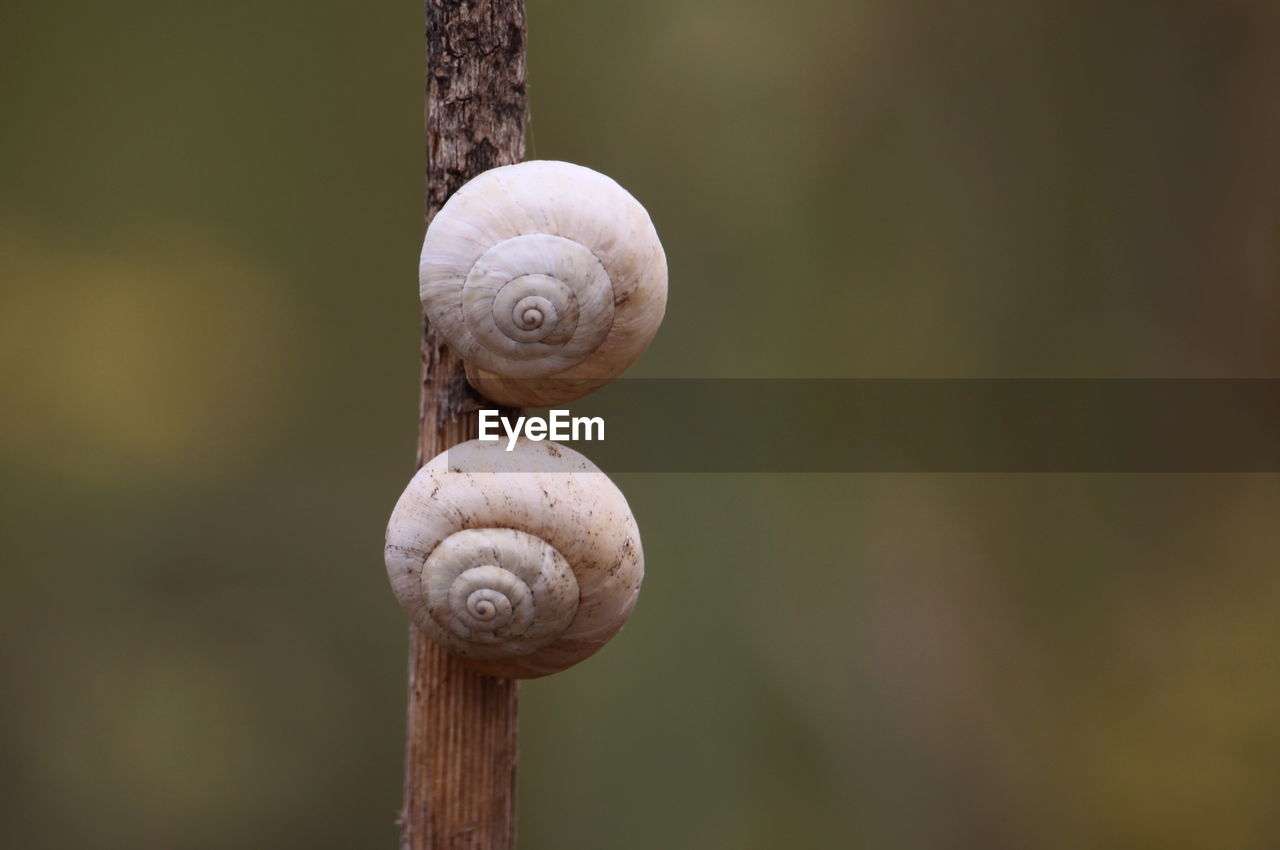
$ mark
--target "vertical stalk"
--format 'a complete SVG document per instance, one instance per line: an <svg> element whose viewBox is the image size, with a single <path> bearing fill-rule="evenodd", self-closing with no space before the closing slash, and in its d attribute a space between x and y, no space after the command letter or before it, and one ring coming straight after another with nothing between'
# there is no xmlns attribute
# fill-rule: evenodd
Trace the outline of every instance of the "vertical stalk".
<svg viewBox="0 0 1280 850"><path fill-rule="evenodd" d="M411 627L404 802L400 820L402 850L511 850L515 842L515 798L517 683L475 673ZM427 151L426 218L428 223L454 191L483 170L523 160L526 113L525 15L522 0L426 0L427 77L425 106ZM419 452L419 464L451 446L477 436L479 398L466 382L462 363L424 319Z"/></svg>

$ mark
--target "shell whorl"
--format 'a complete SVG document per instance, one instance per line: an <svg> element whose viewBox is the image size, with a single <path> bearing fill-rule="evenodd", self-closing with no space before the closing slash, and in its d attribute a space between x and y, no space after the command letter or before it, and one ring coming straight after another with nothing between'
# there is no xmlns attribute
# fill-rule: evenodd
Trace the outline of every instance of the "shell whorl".
<svg viewBox="0 0 1280 850"><path fill-rule="evenodd" d="M554 547L532 535L505 527L461 530L442 540L424 562L420 581L429 619L422 624L429 637L456 652L476 658L497 658L526 654L551 643L568 627L577 611L579 590L571 567Z"/></svg>
<svg viewBox="0 0 1280 850"><path fill-rule="evenodd" d="M595 255L577 242L558 236L540 233L516 236L493 245L472 266L461 290L463 317L470 342L462 350L464 358L479 367L517 378L539 377L560 372L582 362L600 346L612 326L614 315L613 292L609 275Z"/></svg>
<svg viewBox="0 0 1280 850"><path fill-rule="evenodd" d="M667 277L665 255L645 208L614 181L589 169L563 162L533 161L486 171L462 187L435 216L425 238L420 268L420 295L430 321L467 363L472 382L492 399L512 405L551 405L586 394L621 373L649 344L665 311Z"/></svg>
<svg viewBox="0 0 1280 850"><path fill-rule="evenodd" d="M427 463L415 476L397 504L387 528L386 567L397 600L424 634L461 656L482 672L509 677L534 677L561 670L591 655L619 630L633 609L643 574L643 559L635 521L619 489L585 457L556 443L519 440L511 453L500 443L473 441L456 446Z"/></svg>

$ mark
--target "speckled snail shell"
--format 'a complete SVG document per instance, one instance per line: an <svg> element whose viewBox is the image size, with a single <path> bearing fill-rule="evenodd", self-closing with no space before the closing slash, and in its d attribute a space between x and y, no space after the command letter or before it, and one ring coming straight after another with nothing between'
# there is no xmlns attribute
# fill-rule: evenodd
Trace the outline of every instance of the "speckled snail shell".
<svg viewBox="0 0 1280 850"><path fill-rule="evenodd" d="M419 274L421 300L430 321L466 363L469 380L484 396L510 406L551 406L588 394L619 375L645 350L661 322L666 304L667 270L664 252L649 216L639 202L613 180L590 169L564 162L532 161L485 171L458 190L432 220L424 241Z"/></svg>
<svg viewBox="0 0 1280 850"><path fill-rule="evenodd" d="M521 439L510 453L503 442L466 441L433 459L419 470L397 503L387 529L385 561L394 594L411 619L426 636L464 658L482 673L511 678L531 678L560 671L592 655L621 628L634 607L643 576L643 558L637 525L623 495L607 476L579 453L556 443Z"/></svg>

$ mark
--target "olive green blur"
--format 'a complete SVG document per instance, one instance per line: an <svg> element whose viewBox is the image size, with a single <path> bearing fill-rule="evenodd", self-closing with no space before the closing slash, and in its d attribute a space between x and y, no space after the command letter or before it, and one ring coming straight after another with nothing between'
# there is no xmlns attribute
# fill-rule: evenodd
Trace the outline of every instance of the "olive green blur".
<svg viewBox="0 0 1280 850"><path fill-rule="evenodd" d="M0 10L0 842L16 850L370 850L397 846L407 623L388 590L380 556L385 520L413 468L419 331L416 266L422 231L422 9L416 2L17 1ZM1278 475L737 475L619 474L642 531L649 575L634 619L600 655L568 672L522 686L520 850L956 850L1271 850L1280 845L1280 483ZM665 326L631 374L648 377L1277 377L1280 355L1280 11L1271 0L798 0L530 0L530 157L575 160L615 177L649 208L669 254L671 294Z"/></svg>

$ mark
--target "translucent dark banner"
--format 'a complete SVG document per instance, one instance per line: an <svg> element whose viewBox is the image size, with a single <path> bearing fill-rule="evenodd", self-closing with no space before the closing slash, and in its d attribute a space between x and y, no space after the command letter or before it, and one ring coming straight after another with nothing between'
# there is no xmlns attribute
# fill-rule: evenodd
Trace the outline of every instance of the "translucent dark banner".
<svg viewBox="0 0 1280 850"><path fill-rule="evenodd" d="M583 439L587 433L599 437L599 423L579 423L578 439L561 439L609 472L756 472L1231 473L1280 471L1280 380L921 379L697 379L667 380L621 379L563 408L568 416L603 419L603 439ZM494 413L491 430L505 446L508 433ZM546 408L523 411L525 417L548 417Z"/></svg>

